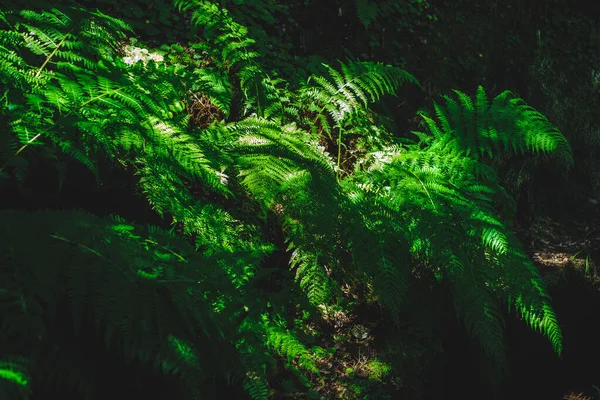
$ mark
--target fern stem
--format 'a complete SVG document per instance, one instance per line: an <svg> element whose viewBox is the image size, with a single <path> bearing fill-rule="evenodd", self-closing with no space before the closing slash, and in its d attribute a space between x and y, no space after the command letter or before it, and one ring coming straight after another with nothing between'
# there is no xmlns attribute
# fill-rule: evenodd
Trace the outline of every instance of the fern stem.
<svg viewBox="0 0 600 400"><path fill-rule="evenodd" d="M41 136L41 133L40 133L36 135L26 143L22 146L15 152L14 156L18 156L22 151L32 143L40 136ZM6 166L8 162L7 160L1 168L0 166L0 171L1 173Z"/></svg>
<svg viewBox="0 0 600 400"><path fill-rule="evenodd" d="M65 41L69 35L70 33L69 31L56 46L53 50L48 56L35 75L36 79L40 75L42 71L50 61Z"/></svg>
<svg viewBox="0 0 600 400"><path fill-rule="evenodd" d="M337 165L339 171L341 164L341 152L342 138L343 130L342 126L339 126L338 145Z"/></svg>
<svg viewBox="0 0 600 400"><path fill-rule="evenodd" d="M413 172L409 170L408 172L412 175L418 180L429 199L435 211L437 208L426 186L422 180Z"/></svg>
<svg viewBox="0 0 600 400"><path fill-rule="evenodd" d="M155 245L170 253L183 262L188 262L188 260L184 258L184 257L170 249L165 246L164 246L157 242L150 239L145 239L145 242Z"/></svg>
<svg viewBox="0 0 600 400"><path fill-rule="evenodd" d="M104 93L98 96L91 98L80 105L83 107L91 102L115 93L120 91L120 90L124 89L124 87L120 87L120 88L113 90L109 92Z"/></svg>
<svg viewBox="0 0 600 400"><path fill-rule="evenodd" d="M113 265L128 279L132 282L134 281L124 270L114 263L106 258L106 257L97 251L89 247L79 243L73 241L64 237L52 234L51 233L50 237L59 240L75 245L82 248L99 257L105 259L108 263Z"/></svg>
<svg viewBox="0 0 600 400"><path fill-rule="evenodd" d="M25 144L22 146L15 152L15 156L17 156L28 146L32 143L40 136L41 136L41 133L39 133L37 134Z"/></svg>
<svg viewBox="0 0 600 400"><path fill-rule="evenodd" d="M260 99L260 95L258 85L255 81L255 86L257 102L258 115L259 115L262 119L263 115L261 108Z"/></svg>

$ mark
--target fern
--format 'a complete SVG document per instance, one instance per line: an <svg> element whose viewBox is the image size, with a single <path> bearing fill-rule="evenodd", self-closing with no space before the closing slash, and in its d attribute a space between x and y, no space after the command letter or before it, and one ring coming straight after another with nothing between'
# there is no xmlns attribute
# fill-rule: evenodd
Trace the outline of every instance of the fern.
<svg viewBox="0 0 600 400"><path fill-rule="evenodd" d="M63 160L67 154L102 176L99 159L125 166L138 175L140 192L160 216L174 223L171 231L135 226L118 217L100 218L81 212L0 212L0 293L3 309L1 347L9 350L0 363L0 393L21 394L29 376L57 376L93 394L92 379L66 360L53 372L43 366L57 354L41 351L59 340L52 326L60 311L59 300L66 296L74 337L94 322L108 348L118 348L125 358L154 366L163 373L176 375L191 398L201 398L212 377L224 377L232 384L240 382L253 399L269 398L268 377L278 358L302 381L319 371L315 356L286 318L311 308L322 310L348 302L348 292L366 288L357 301L376 300L399 328L415 300L413 287L450 287L454 308L497 372L505 370L502 305L507 302L532 328L547 336L560 355L563 339L544 284L510 227L515 204L501 185L491 157L524 151L558 155L569 164L572 160L568 143L542 115L505 91L490 103L481 87L473 99L456 90L457 100L447 96L445 106L434 104L435 118L423 114L426 132L415 132L419 141L400 146L368 106L407 82L418 84L414 77L402 69L377 63L343 62L337 70L325 64L326 76L313 76L296 90L263 66L248 32L225 8L213 2L179 0L174 3L205 35L176 56L133 63L122 44L129 31L126 25L106 15L75 9L0 14L0 78L3 102L1 156L5 172L26 177L26 164L35 150L49 159ZM266 260L280 242L294 282L273 283L270 273L281 273ZM201 125L193 123L192 103L204 98L219 110L219 117ZM364 23L377 15L366 2L361 3ZM190 62L187 51L205 51L205 59ZM348 138L364 137L359 150ZM264 291L265 281L277 288Z"/></svg>
<svg viewBox="0 0 600 400"><path fill-rule="evenodd" d="M399 319L404 307L404 300L408 290L410 257L408 246L402 233L402 227L397 225L399 216L382 202L377 199L379 193L373 193L368 186L346 182L348 195L346 200L345 209L346 224L345 229L354 260L360 273L372 280L375 289L380 301L391 313L395 323L399 323Z"/></svg>
<svg viewBox="0 0 600 400"><path fill-rule="evenodd" d="M333 285L325 272L321 263L328 259L331 254L324 239L331 240L330 229L335 227L335 214L336 202L335 193L331 191L337 184L332 166L325 154L318 150L308 137L290 127L282 129L277 125L259 120L249 120L235 125L236 130L246 130L246 134L240 136L236 152L240 155L237 160L243 178L242 183L265 207L281 215L290 249L294 251L291 261L291 267L296 269L296 279L307 294L312 303L316 305L329 302L333 293ZM314 247L319 240L324 253L321 257ZM323 223L330 220L330 224Z"/></svg>
<svg viewBox="0 0 600 400"><path fill-rule="evenodd" d="M346 117L356 112L361 108L379 99L382 95L393 94L401 84L407 82L418 84L417 80L409 73L399 68L384 65L380 63L354 62L347 64L341 63L341 74L326 64L325 67L330 75L329 79L319 76L312 76L307 83L314 81L314 85L305 87L301 93L301 98L310 105L310 110L316 113L314 122L320 121L324 131L330 134L331 124L325 119L326 115L330 115L334 126L341 126Z"/></svg>
<svg viewBox="0 0 600 400"><path fill-rule="evenodd" d="M216 62L217 66L236 76L239 81L241 90L244 95L246 105L245 110L245 116L253 112L262 117L265 109L270 108L267 99L275 100L267 83L270 79L257 62L259 55L253 48L255 41L248 36L248 29L234 20L227 10L209 1L197 0L176 0L174 4L182 12L191 12L191 21L195 26L203 28L207 43L200 47L208 53Z"/></svg>
<svg viewBox="0 0 600 400"><path fill-rule="evenodd" d="M25 150L34 146L40 146L43 139L51 139L65 152L70 154L94 171L95 167L85 152L75 148L69 140L59 139L48 132L48 124L56 113L68 116L72 110L66 109L69 99L81 94L78 87L68 77L57 71L63 68L77 69L92 77L98 66L97 62L91 60L91 54L83 49L81 40L77 40L78 35L86 38L90 49L109 55L115 51L118 41L128 27L121 22L99 12L88 14L86 20L84 10L76 9L69 14L77 18L71 18L61 11L54 9L39 13L31 11L22 11L19 16L9 13L3 13L5 23L16 20L11 27L0 31L0 40L6 50L1 57L0 81L8 85L4 93L11 110L10 115L19 115L10 124L16 138L9 139L9 146L13 148L20 146L4 163L0 168L4 169L9 164L15 167L19 167L18 155ZM28 52L38 57L39 65L31 65L25 60L29 58ZM63 90L44 90L54 83ZM17 137L19 145L11 144ZM106 35L111 29L116 35ZM71 63L82 65L78 69ZM28 94L22 98L20 91Z"/></svg>
<svg viewBox="0 0 600 400"><path fill-rule="evenodd" d="M299 341L292 332L269 321L267 317L263 315L263 323L267 337L266 344L280 354L284 356L289 364L293 363L297 363L298 367L309 372L318 373L318 370L315 358L304 344Z"/></svg>
<svg viewBox="0 0 600 400"><path fill-rule="evenodd" d="M530 129L492 138L488 135L497 121L510 121L505 106L486 109L485 95L480 87L476 106L466 95L459 93L459 103L447 98L447 110L436 105L436 111L440 124L425 116L428 136L404 152L399 152L361 175L362 190L376 198L368 203L386 205L386 216L396 215L409 227L407 239L413 256L433 266L440 278L448 279L452 286L455 307L459 315L463 317L472 335L480 341L484 350L501 370L505 369L502 329L503 324L497 305L506 301L519 312L527 322L549 338L558 354L562 351L562 337L543 282L514 235L507 227L507 220L514 211L514 204L500 185L495 171L477 160L483 154L492 154L499 148L520 148L558 153L563 159L570 160L570 152L561 135L545 120L539 120L538 114L527 108L534 121L516 123L526 127L540 123L536 139L522 139L535 133ZM512 118L518 121L524 114L514 111ZM502 125L495 125L500 133ZM397 288L388 290L397 294ZM477 128L478 123L486 129Z"/></svg>
<svg viewBox="0 0 600 400"><path fill-rule="evenodd" d="M367 105L377 100L385 94L394 94L400 85L406 82L420 84L412 75L400 68L388 66L380 63L352 62L348 64L340 63L341 73L329 66L324 65L331 77L311 76L304 87L299 91L299 101L305 106L297 108L306 110L313 120L305 120L303 124L310 128L313 133L322 133L332 140L335 128L337 136L335 143L337 150L337 169L342 167L342 147L345 133L352 133L354 127L364 124L368 126L372 125L369 117L365 110Z"/></svg>
<svg viewBox="0 0 600 400"><path fill-rule="evenodd" d="M425 114L421 114L425 121L429 134L433 136L436 141L436 146L446 147L450 146L478 159L485 155L492 156L496 151L519 152L531 151L537 153L555 154L568 165L573 162L569 145L557 129L541 114L508 91L502 93L495 97L490 104L487 99L484 89L480 86L477 91L475 104L467 95L459 91L454 91L459 99L459 103L445 95L446 107L435 104L436 115L439 120L439 124Z"/></svg>
<svg viewBox="0 0 600 400"><path fill-rule="evenodd" d="M375 21L379 13L379 9L377 5L368 0L356 0L355 5L356 3L356 9L358 18L361 23L368 29L369 25Z"/></svg>
<svg viewBox="0 0 600 400"><path fill-rule="evenodd" d="M4 357L0 362L0 395L5 399L28 399L30 394L29 382L30 380L29 372L30 374L29 363L25 357Z"/></svg>

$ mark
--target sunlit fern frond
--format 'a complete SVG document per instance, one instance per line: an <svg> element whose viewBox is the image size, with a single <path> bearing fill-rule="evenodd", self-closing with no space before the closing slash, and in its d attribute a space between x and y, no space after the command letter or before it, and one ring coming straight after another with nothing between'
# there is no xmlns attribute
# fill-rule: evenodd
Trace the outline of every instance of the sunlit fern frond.
<svg viewBox="0 0 600 400"><path fill-rule="evenodd" d="M572 163L572 157L570 147L563 135L542 114L508 91L503 92L489 102L483 88L480 86L475 97L475 102L468 96L462 92L455 90L458 101L448 96L444 96L446 103L445 107L435 104L436 121L422 112L429 134L435 138L436 146L446 147L450 146L476 158L484 156L492 157L495 152L502 151L520 154L529 151L536 153L555 154L566 163L566 167Z"/></svg>
<svg viewBox="0 0 600 400"><path fill-rule="evenodd" d="M341 125L347 116L375 101L385 94L394 94L399 87L406 82L418 84L417 79L401 68L389 66L381 63L361 62L351 62L347 64L340 63L341 73L328 65L324 65L330 75L326 77L313 75L309 79L306 86L301 90L300 97L311 112L315 113L314 122L320 121L325 132L330 133L330 124L325 119L327 115L331 119L334 126Z"/></svg>

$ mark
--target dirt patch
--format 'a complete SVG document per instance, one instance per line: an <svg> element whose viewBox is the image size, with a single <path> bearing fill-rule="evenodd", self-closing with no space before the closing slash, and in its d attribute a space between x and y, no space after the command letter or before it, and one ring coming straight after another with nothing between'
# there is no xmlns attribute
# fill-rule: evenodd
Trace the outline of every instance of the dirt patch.
<svg viewBox="0 0 600 400"><path fill-rule="evenodd" d="M550 286L561 281L564 270L569 268L581 271L595 281L598 277L598 268L600 260L600 218L595 218L588 222L582 222L572 221L568 223L560 223L548 218L537 218L531 226L525 231L517 232L526 245L528 254Z"/></svg>

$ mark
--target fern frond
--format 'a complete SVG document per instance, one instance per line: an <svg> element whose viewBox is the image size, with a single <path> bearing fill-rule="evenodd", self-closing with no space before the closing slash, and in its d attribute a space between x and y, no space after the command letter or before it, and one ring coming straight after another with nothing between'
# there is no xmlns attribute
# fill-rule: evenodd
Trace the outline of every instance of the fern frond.
<svg viewBox="0 0 600 400"><path fill-rule="evenodd" d="M30 386L29 366L30 362L25 357L7 357L5 354L0 361L0 394L2 398L7 400L28 399L31 393Z"/></svg>
<svg viewBox="0 0 600 400"><path fill-rule="evenodd" d="M345 207L348 211L347 232L353 257L359 271L366 276L373 279L374 290L381 303L391 312L394 322L399 323L399 317L403 309L405 297L407 293L411 262L407 244L404 240L401 228L398 224L400 216L386 205L387 191L373 193L368 186L361 185L350 192L348 198L349 203Z"/></svg>
<svg viewBox="0 0 600 400"><path fill-rule="evenodd" d="M292 244L288 249L293 251L290 261L290 267L296 270L295 278L300 287L305 293L310 303L315 306L323 304L329 304L332 299L334 291L334 284L328 276L323 265L319 261L318 255L313 252L302 248L305 246L294 248Z"/></svg>
<svg viewBox="0 0 600 400"><path fill-rule="evenodd" d="M315 358L307 347L299 341L297 337L291 332L268 320L267 316L263 316L263 322L266 334L266 341L267 345L286 358L288 363L297 363L299 368L312 373L319 373Z"/></svg>
<svg viewBox="0 0 600 400"><path fill-rule="evenodd" d="M244 389L253 400L268 400L269 388L268 384L265 378L253 373L249 373L245 379L244 378L243 387Z"/></svg>
<svg viewBox="0 0 600 400"><path fill-rule="evenodd" d="M425 117L429 133L445 145L452 141L455 148L470 156L478 158L486 154L490 155L496 151L523 152L527 150L536 153L555 154L569 166L572 162L571 150L564 136L540 113L528 105L521 99L513 96L511 92L505 91L494 98L491 104L488 103L484 90L479 86L476 96L475 104L468 96L458 90L454 91L458 98L459 102L445 95L446 104L445 108L435 105L436 115L440 125L434 123L432 119Z"/></svg>
<svg viewBox="0 0 600 400"><path fill-rule="evenodd" d="M500 369L504 369L504 346L502 336L502 320L497 308L500 302L507 301L517 309L531 325L541 330L551 341L558 352L561 348L560 331L544 288L514 235L508 229L505 220L498 216L498 210L512 208L513 204L503 188L498 184L497 175L493 169L472 158L449 138L451 132L445 131L426 116L430 124L430 140L406 151L397 153L375 167L356 176L368 194L375 197L363 207L386 207L385 217L400 220L407 217L404 227L396 231L405 236L414 258L433 266L438 279L449 279L456 290L453 295L456 310L464 319L472 334L482 345L484 350ZM462 118L458 113L461 107L470 108L468 101L463 98L463 105L455 104L455 120ZM395 283L404 281L397 275L394 279ZM369 242L368 248L376 248L376 243ZM444 116L442 109L437 114ZM373 253L369 258L377 259ZM523 302L527 298L527 307Z"/></svg>
<svg viewBox="0 0 600 400"><path fill-rule="evenodd" d="M506 356L503 331L504 327L503 319L497 306L495 297L481 282L472 279L475 266L471 266L463 272L464 276L450 275L450 280L453 284L453 295L455 307L459 315L465 317L465 324L471 336L479 342L488 358L492 363L497 374L506 373Z"/></svg>
<svg viewBox="0 0 600 400"><path fill-rule="evenodd" d="M377 100L385 94L394 94L400 85L406 82L413 83L418 85L418 81L411 74L400 68L388 66L380 63L352 62L348 64L340 63L342 70L341 74L328 65L324 65L330 75L328 79L314 75L309 78L307 85L314 81L314 85L303 88L301 92L301 99L310 105L310 110L316 112L315 121L319 120L320 116L326 113L331 117L335 125L340 125L348 115L355 113L359 108Z"/></svg>
<svg viewBox="0 0 600 400"><path fill-rule="evenodd" d="M355 2L358 19L367 29L371 23L375 21L379 13L379 10L378 6L369 0L356 0Z"/></svg>

